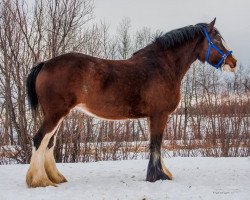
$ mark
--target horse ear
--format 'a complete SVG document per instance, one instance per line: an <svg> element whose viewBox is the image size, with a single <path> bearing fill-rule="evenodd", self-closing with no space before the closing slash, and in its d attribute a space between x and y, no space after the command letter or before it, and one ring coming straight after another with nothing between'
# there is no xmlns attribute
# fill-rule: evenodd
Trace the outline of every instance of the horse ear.
<svg viewBox="0 0 250 200"><path fill-rule="evenodd" d="M213 21L208 25L208 32L211 33L214 27L215 22L216 20L216 16Z"/></svg>

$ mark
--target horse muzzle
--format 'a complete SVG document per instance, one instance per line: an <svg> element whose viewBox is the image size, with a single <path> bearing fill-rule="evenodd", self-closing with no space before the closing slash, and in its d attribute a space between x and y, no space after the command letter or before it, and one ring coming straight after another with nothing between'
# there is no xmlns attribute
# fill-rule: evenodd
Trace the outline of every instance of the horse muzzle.
<svg viewBox="0 0 250 200"><path fill-rule="evenodd" d="M237 68L237 61L232 54L228 56L225 61L224 65L222 67L224 71L235 72L236 72Z"/></svg>

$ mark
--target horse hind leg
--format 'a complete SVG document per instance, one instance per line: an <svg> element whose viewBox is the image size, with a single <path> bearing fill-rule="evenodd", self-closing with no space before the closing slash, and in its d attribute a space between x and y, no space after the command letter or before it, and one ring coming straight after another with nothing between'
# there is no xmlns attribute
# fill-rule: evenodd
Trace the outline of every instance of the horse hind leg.
<svg viewBox="0 0 250 200"><path fill-rule="evenodd" d="M67 182L66 178L60 173L56 166L56 162L54 156L54 148L56 143L56 139L57 133L55 133L50 140L49 144L48 145L48 149L46 149L45 156L45 170L47 174L49 179L54 183L57 184L65 182Z"/></svg>
<svg viewBox="0 0 250 200"><path fill-rule="evenodd" d="M55 119L45 119L41 127L35 136L33 140L34 140L34 146L30 163L30 166L27 173L26 178L26 182L29 188L30 187L41 187L52 186L56 186L56 184L51 181L48 176L45 169L45 155L47 147L51 138L57 129L61 121L61 119L57 119L53 118Z"/></svg>

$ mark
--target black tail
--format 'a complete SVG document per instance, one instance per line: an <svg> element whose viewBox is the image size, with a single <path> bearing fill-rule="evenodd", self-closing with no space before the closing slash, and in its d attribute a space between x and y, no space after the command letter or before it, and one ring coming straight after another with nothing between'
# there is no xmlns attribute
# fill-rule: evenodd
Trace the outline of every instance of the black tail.
<svg viewBox="0 0 250 200"><path fill-rule="evenodd" d="M29 75L28 76L26 84L28 97L29 103L32 109L32 110L36 110L38 105L38 100L35 87L36 79L38 74L42 68L44 64L44 62L40 62L42 63L39 63L32 68Z"/></svg>

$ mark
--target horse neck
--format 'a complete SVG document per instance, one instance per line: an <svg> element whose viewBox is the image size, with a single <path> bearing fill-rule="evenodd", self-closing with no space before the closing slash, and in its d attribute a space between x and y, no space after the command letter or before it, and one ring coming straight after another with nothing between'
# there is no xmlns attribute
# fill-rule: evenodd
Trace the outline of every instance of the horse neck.
<svg viewBox="0 0 250 200"><path fill-rule="evenodd" d="M169 70L172 70L176 76L177 79L180 83L181 81L193 62L198 58L199 52L200 51L199 38L197 37L191 41L189 41L178 47L165 50L162 55L162 59L164 59L166 63L167 72L169 72Z"/></svg>

